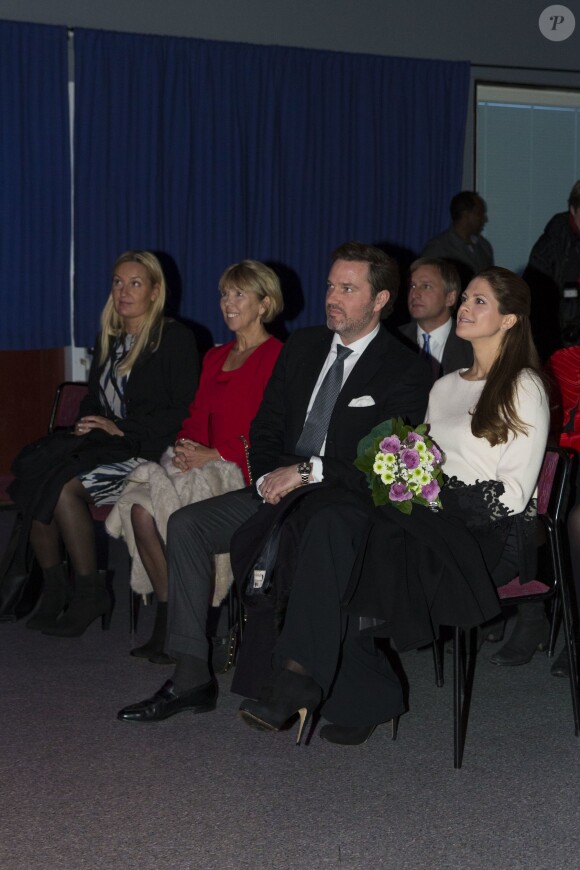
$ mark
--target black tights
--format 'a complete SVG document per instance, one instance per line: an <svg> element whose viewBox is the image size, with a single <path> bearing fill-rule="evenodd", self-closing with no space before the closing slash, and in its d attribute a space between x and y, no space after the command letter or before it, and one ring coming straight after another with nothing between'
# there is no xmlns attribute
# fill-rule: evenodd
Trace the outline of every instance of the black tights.
<svg viewBox="0 0 580 870"><path fill-rule="evenodd" d="M93 502L88 492L78 479L74 478L63 487L54 512L52 521L48 524L33 520L30 535L30 541L40 567L44 570L54 567L62 561L62 547L63 543L76 575L91 575L97 571L96 549L94 527L88 506Z"/></svg>

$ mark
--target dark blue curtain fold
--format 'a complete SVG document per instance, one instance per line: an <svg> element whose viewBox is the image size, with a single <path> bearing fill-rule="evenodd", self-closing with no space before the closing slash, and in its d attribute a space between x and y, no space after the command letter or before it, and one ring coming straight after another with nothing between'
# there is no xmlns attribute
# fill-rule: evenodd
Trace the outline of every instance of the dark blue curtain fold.
<svg viewBox="0 0 580 870"><path fill-rule="evenodd" d="M6 22L0 23L0 213L0 261L3 275L2 312L0 319L0 349L8 350L59 347L70 343L70 288L71 206L67 63L67 30L62 28Z"/></svg>
<svg viewBox="0 0 580 870"><path fill-rule="evenodd" d="M329 254L336 245L351 238L383 244L407 262L446 221L449 198L461 187L464 134L469 82L469 64L354 55L328 52L77 30L75 34L75 330L77 345L91 344L109 285L109 270L117 254L130 247L163 251L173 259L180 273L180 314L210 328L216 342L229 337L218 310L217 281L227 265L246 256L280 264L303 291L302 304L293 303L291 327L321 322Z"/></svg>

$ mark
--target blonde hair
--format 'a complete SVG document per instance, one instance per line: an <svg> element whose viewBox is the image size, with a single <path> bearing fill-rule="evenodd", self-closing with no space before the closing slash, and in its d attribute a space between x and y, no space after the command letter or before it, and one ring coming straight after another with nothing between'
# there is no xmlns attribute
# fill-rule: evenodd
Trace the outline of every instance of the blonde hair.
<svg viewBox="0 0 580 870"><path fill-rule="evenodd" d="M268 305L267 310L262 318L262 322L269 323L274 320L277 315L283 311L284 302L279 279L271 268L260 262L246 259L231 265L225 270L219 281L219 291L230 288L235 288L245 292L254 292L260 300L268 299Z"/></svg>
<svg viewBox="0 0 580 870"><path fill-rule="evenodd" d="M151 345L151 351L156 352L162 339L163 313L166 300L166 282L160 262L154 254L148 251L126 251L115 261L112 271L113 276L122 263L137 263L144 267L151 285L158 287L158 292L145 315L142 325L130 350L119 366L118 371L120 375L127 374L143 351ZM125 334L123 319L115 312L112 290L101 314L100 354L99 365L103 366L111 353L111 345Z"/></svg>

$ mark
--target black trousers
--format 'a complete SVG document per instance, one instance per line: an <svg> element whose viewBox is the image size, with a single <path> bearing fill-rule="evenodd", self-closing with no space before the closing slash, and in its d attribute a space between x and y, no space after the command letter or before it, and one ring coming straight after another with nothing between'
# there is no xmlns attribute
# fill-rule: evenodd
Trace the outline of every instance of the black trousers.
<svg viewBox="0 0 580 870"><path fill-rule="evenodd" d="M284 624L274 652L277 663L282 666L288 658L300 663L323 689L325 700L322 712L327 719L338 724L355 726L377 724L402 713L404 709L402 688L385 655L377 649L372 638L360 635L359 619L345 613L342 603L356 557L368 524L369 512L355 502L351 504L344 502L323 507L310 518L300 540L297 563Z"/></svg>
<svg viewBox="0 0 580 870"><path fill-rule="evenodd" d="M167 552L169 583L167 652L174 657L189 655L208 660L209 648L206 632L207 615L213 592L213 555L221 553L229 553L231 537L239 526L257 511L260 502L254 499L250 488L232 492L185 507L177 511L170 517L168 525Z"/></svg>

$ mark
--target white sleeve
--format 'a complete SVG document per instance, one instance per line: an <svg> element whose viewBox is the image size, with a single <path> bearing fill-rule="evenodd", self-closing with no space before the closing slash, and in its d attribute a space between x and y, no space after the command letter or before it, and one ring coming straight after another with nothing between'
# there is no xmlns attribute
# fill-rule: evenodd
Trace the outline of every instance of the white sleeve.
<svg viewBox="0 0 580 870"><path fill-rule="evenodd" d="M517 388L516 409L517 415L527 429L527 434L510 435L507 444L502 445L501 456L497 468L497 479L504 484L505 492L500 498L501 502L507 506L511 512L518 513L524 510L535 491L546 448L550 418L548 398L539 379L533 374L527 372L521 375Z"/></svg>

